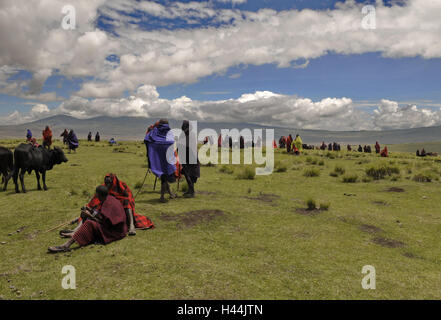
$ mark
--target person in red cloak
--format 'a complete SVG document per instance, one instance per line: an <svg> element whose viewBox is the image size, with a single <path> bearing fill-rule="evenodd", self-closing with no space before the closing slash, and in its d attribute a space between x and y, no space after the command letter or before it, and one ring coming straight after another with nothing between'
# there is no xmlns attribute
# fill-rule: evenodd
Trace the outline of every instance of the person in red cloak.
<svg viewBox="0 0 441 320"><path fill-rule="evenodd" d="M388 157L388 150L386 145L385 147L380 153L381 157Z"/></svg>
<svg viewBox="0 0 441 320"><path fill-rule="evenodd" d="M52 145L52 132L49 126L46 126L45 130L42 132L43 136L43 147L48 148Z"/></svg>
<svg viewBox="0 0 441 320"><path fill-rule="evenodd" d="M276 149L277 149L277 144L275 140L273 140L273 148Z"/></svg>
<svg viewBox="0 0 441 320"><path fill-rule="evenodd" d="M376 141L375 148L377 154L380 153L381 148L378 142L379 141Z"/></svg>
<svg viewBox="0 0 441 320"><path fill-rule="evenodd" d="M287 139L286 146L288 154L291 150L291 145L293 141L292 135L290 133Z"/></svg>
<svg viewBox="0 0 441 320"><path fill-rule="evenodd" d="M70 246L74 244L75 242L81 247L94 243L98 243L107 244L121 239L125 237L127 233L126 215L122 204L114 197L110 194L106 186L100 186L96 187L96 194L100 204L100 208L97 210L93 210L89 208L82 208L81 217L84 222L81 226L72 236L67 242L59 246L52 246L48 248L49 253L54 253L70 251Z"/></svg>
<svg viewBox="0 0 441 320"><path fill-rule="evenodd" d="M136 235L136 228L141 230L152 229L154 228L154 224L148 217L140 215L135 212L135 201L132 192L126 183L119 180L115 174L110 173L105 176L103 186L107 187L109 194L116 198L123 206L126 216L129 229L129 235ZM100 210L101 203L97 195L95 195L85 207L89 208L93 210ZM81 227L81 220L80 223L73 231L67 230L61 230L60 235L64 237L69 237Z"/></svg>

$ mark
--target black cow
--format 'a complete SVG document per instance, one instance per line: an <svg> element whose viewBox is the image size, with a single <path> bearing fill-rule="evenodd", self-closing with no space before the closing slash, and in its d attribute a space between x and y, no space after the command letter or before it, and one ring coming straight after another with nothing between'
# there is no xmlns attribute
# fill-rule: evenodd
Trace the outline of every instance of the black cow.
<svg viewBox="0 0 441 320"><path fill-rule="evenodd" d="M13 177L16 193L19 193L18 181L17 180L19 176L23 193L26 193L24 182L24 173L28 172L30 175L33 170L36 173L38 190L41 190L40 179L40 172L42 176L43 186L44 190L47 190L45 179L46 179L46 171L52 169L54 165L57 165L68 161L63 152L60 148L56 147L50 150L46 149L41 146L35 147L30 144L21 144L14 150L14 162Z"/></svg>
<svg viewBox="0 0 441 320"><path fill-rule="evenodd" d="M4 186L3 191L6 191L8 182L10 178L10 173L12 172L13 168L13 154L9 149L2 147L0 147L0 174L2 177L2 184L4 181Z"/></svg>

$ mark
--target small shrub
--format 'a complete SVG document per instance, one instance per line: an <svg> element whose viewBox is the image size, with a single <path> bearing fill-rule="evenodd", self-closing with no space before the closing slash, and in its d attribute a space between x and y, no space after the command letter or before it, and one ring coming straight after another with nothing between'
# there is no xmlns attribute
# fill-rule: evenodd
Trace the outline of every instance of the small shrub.
<svg viewBox="0 0 441 320"><path fill-rule="evenodd" d="M242 171L237 174L237 178L239 179L248 180L252 180L254 179L256 174L254 168L250 167L245 167Z"/></svg>
<svg viewBox="0 0 441 320"><path fill-rule="evenodd" d="M413 181L420 182L431 182L433 178L431 174L429 173L417 173L412 179Z"/></svg>
<svg viewBox="0 0 441 320"><path fill-rule="evenodd" d="M307 163L311 163L312 161L312 157L308 156L305 160Z"/></svg>
<svg viewBox="0 0 441 320"><path fill-rule="evenodd" d="M330 203L321 203L320 206L320 210L323 211L328 211L330 206Z"/></svg>
<svg viewBox="0 0 441 320"><path fill-rule="evenodd" d="M303 174L306 177L316 177L320 176L320 170L319 170L315 168L309 168L311 169L306 169Z"/></svg>
<svg viewBox="0 0 441 320"><path fill-rule="evenodd" d="M311 199L309 199L306 201L307 209L308 210L316 210L316 204L315 200Z"/></svg>
<svg viewBox="0 0 441 320"><path fill-rule="evenodd" d="M358 179L358 175L354 174L350 175L347 175L343 176L342 181L344 183L356 183Z"/></svg>
<svg viewBox="0 0 441 320"><path fill-rule="evenodd" d="M390 176L394 174L400 175L400 170L398 167L385 164L382 164L378 166L372 166L366 169L366 174L376 180L384 179L386 176Z"/></svg>
<svg viewBox="0 0 441 320"><path fill-rule="evenodd" d="M372 178L368 176L364 176L362 180L362 182L367 183L372 182Z"/></svg>
<svg viewBox="0 0 441 320"><path fill-rule="evenodd" d="M324 160L320 160L318 163L319 166L324 166L325 164Z"/></svg>
<svg viewBox="0 0 441 320"><path fill-rule="evenodd" d="M234 173L234 169L227 165L224 165L219 168L219 172L227 174L231 174Z"/></svg>
<svg viewBox="0 0 441 320"><path fill-rule="evenodd" d="M337 165L336 167L335 165L334 172L338 175L343 175L345 172L345 168L341 166Z"/></svg>
<svg viewBox="0 0 441 320"><path fill-rule="evenodd" d="M280 172L278 173L286 172L287 170L287 165L284 163L280 161L277 161L275 165L275 172Z"/></svg>

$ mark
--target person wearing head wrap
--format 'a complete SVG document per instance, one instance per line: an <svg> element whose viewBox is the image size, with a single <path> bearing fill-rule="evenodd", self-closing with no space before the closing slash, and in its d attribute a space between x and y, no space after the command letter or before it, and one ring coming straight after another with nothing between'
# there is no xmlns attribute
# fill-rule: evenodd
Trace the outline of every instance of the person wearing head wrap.
<svg viewBox="0 0 441 320"><path fill-rule="evenodd" d="M146 145L149 167L153 174L157 177L161 179L161 193L160 202L166 202L164 196L166 192L169 193L171 199L176 198L176 195L171 192L169 184L176 181L175 173L177 170L176 165L176 157L173 149L168 152L169 148L173 148L175 142L173 133L172 133L167 119L161 119L158 124L151 131L146 134L144 141Z"/></svg>
<svg viewBox="0 0 441 320"><path fill-rule="evenodd" d="M46 126L44 131L42 132L43 136L43 147L48 148L52 145L52 132L49 126Z"/></svg>
<svg viewBox="0 0 441 320"><path fill-rule="evenodd" d="M29 129L27 129L27 132L26 137L28 142L30 142L33 136L31 130Z"/></svg>
<svg viewBox="0 0 441 320"><path fill-rule="evenodd" d="M184 193L184 197L194 197L195 194L194 185L200 177L200 163L198 159L197 138L197 133L193 131L190 123L188 120L184 120L181 128L183 132L179 138L178 143L178 152L182 167L182 171L184 174L186 181L188 185L188 191Z"/></svg>
<svg viewBox="0 0 441 320"><path fill-rule="evenodd" d="M123 206L116 198L109 194L107 187L101 185L96 188L96 197L100 203L100 207L97 211L86 207L82 209L81 214L82 221L84 221L78 229L73 234L67 242L60 246L52 246L47 249L51 253L65 252L70 250L70 246L76 242L81 247L98 242L99 243L105 244L122 239L127 235L127 230L126 217Z"/></svg>
<svg viewBox="0 0 441 320"><path fill-rule="evenodd" d="M79 145L79 142L77 137L73 130L70 130L70 131L67 137L67 141L69 148L69 153L71 153L71 150L74 150L75 153Z"/></svg>

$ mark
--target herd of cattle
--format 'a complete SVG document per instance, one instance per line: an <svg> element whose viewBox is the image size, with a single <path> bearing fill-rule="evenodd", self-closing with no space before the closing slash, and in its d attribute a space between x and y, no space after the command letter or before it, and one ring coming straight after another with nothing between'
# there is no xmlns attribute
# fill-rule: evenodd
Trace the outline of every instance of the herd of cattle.
<svg viewBox="0 0 441 320"><path fill-rule="evenodd" d="M20 179L21 186L23 193L26 193L26 189L24 183L24 175L27 171L30 175L35 170L38 190L41 190L40 177L41 174L43 185L43 189L47 191L46 180L46 171L51 170L54 166L68 161L64 153L60 148L56 147L52 149L46 148L42 146L36 147L30 144L21 144L15 148L14 153L8 149L0 146L0 174L2 177L3 191L7 190L8 182L12 176L15 186L16 193L19 193L18 178Z"/></svg>

